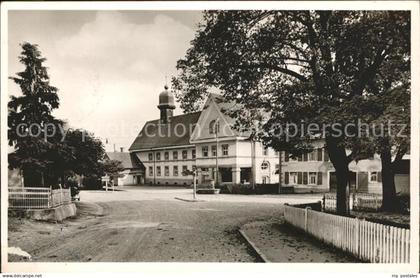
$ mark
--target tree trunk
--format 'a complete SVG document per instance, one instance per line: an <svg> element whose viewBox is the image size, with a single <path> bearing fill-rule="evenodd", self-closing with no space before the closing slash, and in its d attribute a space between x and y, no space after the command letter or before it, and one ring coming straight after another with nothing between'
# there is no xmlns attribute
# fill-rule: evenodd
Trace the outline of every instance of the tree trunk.
<svg viewBox="0 0 420 278"><path fill-rule="evenodd" d="M344 147L338 146L338 138L330 137L327 136L326 141L327 150L331 161L336 171L337 184L336 201L336 213L340 215L347 215L347 187L349 183L349 172L348 165L349 163L347 157L346 152Z"/></svg>
<svg viewBox="0 0 420 278"><path fill-rule="evenodd" d="M381 169L382 177L382 191L383 195L382 208L383 211L392 212L398 211L399 207L397 198L396 193L395 181L394 179L395 175L392 162L392 157L391 153L390 148L384 148L381 152L381 161L382 171Z"/></svg>

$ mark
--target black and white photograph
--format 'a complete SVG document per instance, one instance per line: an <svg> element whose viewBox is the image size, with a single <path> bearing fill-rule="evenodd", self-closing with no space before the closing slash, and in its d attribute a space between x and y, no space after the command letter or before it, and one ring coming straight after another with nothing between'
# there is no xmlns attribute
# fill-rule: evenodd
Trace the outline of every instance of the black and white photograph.
<svg viewBox="0 0 420 278"><path fill-rule="evenodd" d="M408 274L419 272L419 85L419 3L415 1L358 2L360 6L342 2L309 2L304 5L297 2L250 3L244 8L237 2L200 3L164 2L134 3L130 6L113 3L84 3L62 6L57 3L2 3L1 137L2 272L45 271L43 265L62 266L60 273L80 262L85 268L99 263L159 263L161 269L168 263L217 263L237 267L268 263L279 273L283 266L322 270L362 268Z"/></svg>

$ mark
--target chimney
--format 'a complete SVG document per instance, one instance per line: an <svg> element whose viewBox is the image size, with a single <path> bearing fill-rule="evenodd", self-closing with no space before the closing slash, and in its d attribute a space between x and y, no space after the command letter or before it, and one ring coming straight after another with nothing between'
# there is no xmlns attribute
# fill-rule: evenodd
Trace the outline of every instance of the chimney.
<svg viewBox="0 0 420 278"><path fill-rule="evenodd" d="M123 152L124 152L124 148L122 147L120 147L120 151Z"/></svg>

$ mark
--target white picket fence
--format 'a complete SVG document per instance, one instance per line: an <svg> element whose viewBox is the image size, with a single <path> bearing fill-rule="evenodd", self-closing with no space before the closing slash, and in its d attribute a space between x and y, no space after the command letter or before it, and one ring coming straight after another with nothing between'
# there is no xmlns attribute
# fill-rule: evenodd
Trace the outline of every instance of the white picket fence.
<svg viewBox="0 0 420 278"><path fill-rule="evenodd" d="M284 215L286 222L303 230L317 238L336 247L353 254L363 260L375 263L409 263L410 249L410 230L375 223L348 217L334 215L316 211L309 209L303 209L289 206L285 206Z"/></svg>
<svg viewBox="0 0 420 278"><path fill-rule="evenodd" d="M9 208L14 209L44 209L56 207L65 204L71 203L71 196L70 189L58 189L52 190L49 188L27 187L12 187L8 189L8 202Z"/></svg>
<svg viewBox="0 0 420 278"><path fill-rule="evenodd" d="M377 211L381 208L382 204L382 196L378 194L366 193L352 193L349 197L349 207L351 211ZM336 211L336 193L328 193L323 195L323 207L325 211Z"/></svg>

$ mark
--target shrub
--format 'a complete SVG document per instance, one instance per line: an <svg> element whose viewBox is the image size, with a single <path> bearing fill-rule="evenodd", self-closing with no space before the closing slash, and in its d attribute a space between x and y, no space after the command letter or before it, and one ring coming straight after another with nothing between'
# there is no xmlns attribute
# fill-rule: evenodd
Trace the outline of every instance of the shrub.
<svg viewBox="0 0 420 278"><path fill-rule="evenodd" d="M220 193L229 194L242 194L246 195L253 194L277 194L278 192L278 184L256 184L255 188L253 188L251 184L226 184L221 187Z"/></svg>

